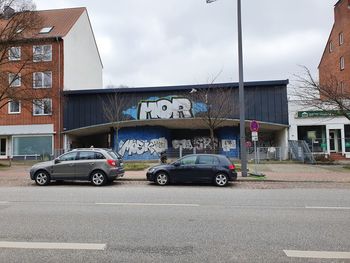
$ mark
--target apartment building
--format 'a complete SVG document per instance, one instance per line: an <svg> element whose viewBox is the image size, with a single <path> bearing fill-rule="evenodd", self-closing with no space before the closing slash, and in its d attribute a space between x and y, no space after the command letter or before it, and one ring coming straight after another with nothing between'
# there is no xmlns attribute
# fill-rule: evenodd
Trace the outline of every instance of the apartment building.
<svg viewBox="0 0 350 263"><path fill-rule="evenodd" d="M328 111L323 111L313 106L306 107L297 101L289 101L289 124L290 122L289 137L290 140L305 140L309 145L312 152L316 154L321 154L325 153L335 159L339 159L350 158L350 121L343 116L336 115L331 109ZM331 88L335 94L343 94L341 97L349 96L350 92L350 0L338 0L334 7L334 23L332 28L319 64L319 80L320 86Z"/></svg>
<svg viewBox="0 0 350 263"><path fill-rule="evenodd" d="M8 73L8 82L11 92L34 91L41 95L39 99L28 101L10 101L0 109L0 158L36 158L40 156L51 156L63 149L63 110L64 102L62 94L62 90L98 89L103 87L102 78L102 71L103 67L86 8L70 8L66 9L35 11L40 20L40 28L21 34L23 37L11 41L6 54L8 60L0 70L3 75ZM0 12L0 27L6 26L17 13L11 9ZM19 70L24 60L30 60L30 66Z"/></svg>

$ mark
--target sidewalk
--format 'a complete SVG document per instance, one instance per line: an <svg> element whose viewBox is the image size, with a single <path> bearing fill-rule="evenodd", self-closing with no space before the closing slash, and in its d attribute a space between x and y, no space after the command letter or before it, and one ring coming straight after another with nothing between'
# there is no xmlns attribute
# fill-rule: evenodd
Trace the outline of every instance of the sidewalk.
<svg viewBox="0 0 350 263"><path fill-rule="evenodd" d="M267 176L263 177L254 177L250 176L246 177L242 177L240 172L238 175L238 181L257 181L280 182L329 182L346 183L350 183L350 169L344 169L342 165L319 165L297 164L293 163L289 164L282 163L284 164L262 164L258 165L258 171L263 173ZM147 169L143 171L127 171L122 179L123 180L135 180L137 181L146 180L146 175ZM254 171L254 166L249 166L250 171Z"/></svg>
<svg viewBox="0 0 350 263"><path fill-rule="evenodd" d="M328 166L322 165L312 165L289 163L284 163L280 164L262 164L258 166L258 172L262 172L267 176L263 177L242 177L240 173L238 173L238 181L247 183L252 182L297 182L304 183L321 182L344 183L350 183L350 169L345 169L340 165L332 165ZM29 179L29 172L30 166L20 165L9 167L0 169L0 186L30 185L34 183ZM146 175L147 169L143 171L126 171L124 177L119 179L119 180L127 182L128 181L146 181ZM254 166L249 166L250 171L254 170Z"/></svg>

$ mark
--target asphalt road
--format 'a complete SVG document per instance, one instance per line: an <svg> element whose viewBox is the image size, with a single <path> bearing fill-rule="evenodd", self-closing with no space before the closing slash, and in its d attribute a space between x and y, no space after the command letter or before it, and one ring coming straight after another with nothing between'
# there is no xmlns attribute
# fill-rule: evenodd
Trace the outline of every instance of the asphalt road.
<svg viewBox="0 0 350 263"><path fill-rule="evenodd" d="M40 187L2 187L0 193L0 262L191 262L350 262L350 189L276 189L262 190L223 188L208 186L174 186L160 187L153 185L120 185L99 188L88 185L71 185ZM331 259L320 259L328 256Z"/></svg>

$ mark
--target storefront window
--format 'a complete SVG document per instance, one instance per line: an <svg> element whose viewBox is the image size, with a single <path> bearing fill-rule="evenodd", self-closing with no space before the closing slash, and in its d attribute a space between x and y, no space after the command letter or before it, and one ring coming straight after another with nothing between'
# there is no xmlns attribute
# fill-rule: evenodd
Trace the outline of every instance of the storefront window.
<svg viewBox="0 0 350 263"><path fill-rule="evenodd" d="M345 130L345 152L350 152L350 125L346 125L344 126Z"/></svg>
<svg viewBox="0 0 350 263"><path fill-rule="evenodd" d="M52 136L23 136L19 137L13 137L13 154L14 156L18 156L31 155L29 156L38 155L42 156L47 155L52 155Z"/></svg>
<svg viewBox="0 0 350 263"><path fill-rule="evenodd" d="M299 126L298 129L298 140L305 140L308 144L312 152L323 152L327 151L326 131L326 127L324 126Z"/></svg>

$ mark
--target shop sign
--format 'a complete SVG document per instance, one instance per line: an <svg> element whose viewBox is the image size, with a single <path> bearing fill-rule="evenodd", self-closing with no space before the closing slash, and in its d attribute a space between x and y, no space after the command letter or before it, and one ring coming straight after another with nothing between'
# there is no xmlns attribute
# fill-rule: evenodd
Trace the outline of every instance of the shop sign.
<svg viewBox="0 0 350 263"><path fill-rule="evenodd" d="M335 110L331 110L329 111L298 111L297 114L297 118L325 118L329 117L342 116L339 111ZM350 115L350 112L349 113Z"/></svg>

